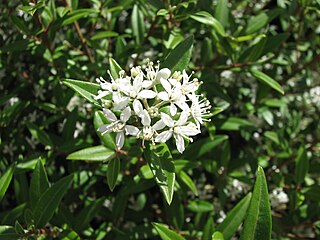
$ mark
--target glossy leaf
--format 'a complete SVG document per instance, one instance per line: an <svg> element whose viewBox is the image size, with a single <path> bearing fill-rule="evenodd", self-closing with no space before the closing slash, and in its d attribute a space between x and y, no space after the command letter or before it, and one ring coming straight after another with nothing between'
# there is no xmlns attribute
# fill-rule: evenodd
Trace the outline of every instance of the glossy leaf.
<svg viewBox="0 0 320 240"><path fill-rule="evenodd" d="M114 151L109 149L102 145L98 145L100 146L96 146L83 149L70 154L67 157L68 160L75 160L94 161L107 161L114 158L115 154L115 152Z"/></svg>
<svg viewBox="0 0 320 240"><path fill-rule="evenodd" d="M14 166L10 166L1 177L0 180L0 201L2 200L9 186L13 176L14 170Z"/></svg>
<svg viewBox="0 0 320 240"><path fill-rule="evenodd" d="M143 13L140 10L137 5L134 5L132 12L131 18L131 22L133 35L135 38L136 43L137 45L141 45L143 43L145 31L145 26Z"/></svg>
<svg viewBox="0 0 320 240"><path fill-rule="evenodd" d="M41 195L49 188L49 183L46 172L41 160L38 160L35 168L33 172L30 184L29 195L29 202L32 210L33 209L34 209L37 204L38 200L39 200Z"/></svg>
<svg viewBox="0 0 320 240"><path fill-rule="evenodd" d="M63 178L54 184L42 194L33 212L34 221L37 228L39 228L43 227L46 223L50 221L55 211L59 205L63 197L69 188L70 185L73 179L73 175L69 175L69 176Z"/></svg>
<svg viewBox="0 0 320 240"><path fill-rule="evenodd" d="M187 67L189 63L191 57L193 45L193 36L190 36L176 46L169 54L165 59L161 67L165 67L169 68L172 72L177 71L181 71Z"/></svg>
<svg viewBox="0 0 320 240"><path fill-rule="evenodd" d="M178 174L179 177L189 188L196 196L198 195L198 191L196 186L192 180L188 175L188 174L183 171L180 171Z"/></svg>
<svg viewBox="0 0 320 240"><path fill-rule="evenodd" d="M229 23L229 13L228 0L218 0L217 3L215 10L215 17L224 27L228 25Z"/></svg>
<svg viewBox="0 0 320 240"><path fill-rule="evenodd" d="M224 36L225 36L225 31L223 27L220 22L216 19L209 13L204 11L200 11L195 14L190 16L193 19L206 25L213 27L213 28L219 35Z"/></svg>
<svg viewBox="0 0 320 240"><path fill-rule="evenodd" d="M162 191L166 200L169 205L172 200L174 191L175 175L175 170L174 166L172 162L172 157L169 149L166 144L158 144L154 146L154 145L149 144L145 150L145 156L148 163L157 183Z"/></svg>
<svg viewBox="0 0 320 240"><path fill-rule="evenodd" d="M281 93L282 94L284 94L284 91L281 86L277 82L267 75L260 71L256 69L252 68L251 67L250 72L251 74L260 81L265 84L269 86L275 90Z"/></svg>
<svg viewBox="0 0 320 240"><path fill-rule="evenodd" d="M250 193L240 201L227 215L227 216L222 223L218 225L217 230L218 231L222 233L225 240L231 239L234 234L235 234L239 227L242 223L247 213L251 198L252 193Z"/></svg>
<svg viewBox="0 0 320 240"><path fill-rule="evenodd" d="M95 40L104 39L112 37L117 37L119 34L115 32L111 31L101 31L103 32L99 32L95 34L91 37L91 40Z"/></svg>
<svg viewBox="0 0 320 240"><path fill-rule="evenodd" d="M16 232L14 227L10 226L9 226L4 225L0 226L0 239L5 240L16 240L20 238L20 237Z"/></svg>
<svg viewBox="0 0 320 240"><path fill-rule="evenodd" d="M298 151L297 158L296 156L295 174L295 179L298 184L299 184L303 183L306 176L308 172L309 168L309 160L307 156L307 153L304 147L301 146Z"/></svg>
<svg viewBox="0 0 320 240"><path fill-rule="evenodd" d="M109 187L112 192L116 184L120 170L120 160L117 156L116 158L111 159L108 164L107 173L107 182Z"/></svg>
<svg viewBox="0 0 320 240"><path fill-rule="evenodd" d="M98 90L100 90L100 86L99 85L94 83L76 80L68 79L67 79L63 81L64 84L71 88L78 93L83 97L92 103L99 105L97 101L93 98L98 94Z"/></svg>
<svg viewBox="0 0 320 240"><path fill-rule="evenodd" d="M154 227L160 236L162 240L184 240L186 239L175 232L169 229L166 225L159 223L152 223Z"/></svg>
<svg viewBox="0 0 320 240"><path fill-rule="evenodd" d="M190 201L187 207L189 210L198 213L210 212L214 210L213 204L212 204L207 201L201 200L193 200L195 201Z"/></svg>
<svg viewBox="0 0 320 240"><path fill-rule="evenodd" d="M256 239L263 240L271 240L271 231L272 225L270 204L269 201L268 188L266 180L263 169L259 166L258 168L256 180L247 215L244 223L243 230L241 234L241 240L252 240Z"/></svg>
<svg viewBox="0 0 320 240"><path fill-rule="evenodd" d="M215 232L212 236L212 240L225 240L225 239L222 233L217 231L218 232Z"/></svg>
<svg viewBox="0 0 320 240"><path fill-rule="evenodd" d="M115 79L119 78L119 73L122 69L118 63L112 58L109 58L110 70L111 76Z"/></svg>
<svg viewBox="0 0 320 240"><path fill-rule="evenodd" d="M50 137L44 130L39 128L39 127L32 123L27 123L27 126L29 130L33 137L43 144L47 146L53 146L53 143Z"/></svg>

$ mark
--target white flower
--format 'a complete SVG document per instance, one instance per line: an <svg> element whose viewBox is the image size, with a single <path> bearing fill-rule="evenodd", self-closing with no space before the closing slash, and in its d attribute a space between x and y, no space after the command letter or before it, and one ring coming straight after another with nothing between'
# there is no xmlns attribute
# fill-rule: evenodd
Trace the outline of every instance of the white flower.
<svg viewBox="0 0 320 240"><path fill-rule="evenodd" d="M140 130L136 127L131 125L126 124L129 119L131 115L131 111L130 107L126 107L122 112L120 115L120 119L118 120L114 113L110 110L108 109L104 109L104 113L107 119L110 123L111 124L106 124L99 127L98 130L102 134L110 133L111 132L115 132L117 133L116 138L116 143L117 149L121 149L123 147L124 143L125 136L124 132L133 136L136 136L139 131Z"/></svg>
<svg viewBox="0 0 320 240"><path fill-rule="evenodd" d="M197 127L194 123L191 122L187 123L188 117L189 114L185 112L182 112L178 121L174 121L170 116L164 113L161 113L161 118L164 123L168 128L169 126L169 130L163 132L158 135L155 140L157 142L165 142L171 138L173 136L175 139L177 149L181 154L185 149L184 137L190 141L193 139L188 136L194 136L200 133L199 129Z"/></svg>
<svg viewBox="0 0 320 240"><path fill-rule="evenodd" d="M125 94L133 99L137 98L140 99L151 99L155 98L157 94L154 91L146 89L142 89L150 86L150 81L144 81L143 79L143 75L144 74L140 73L134 78L132 85L127 85L122 87L120 90L121 91Z"/></svg>
<svg viewBox="0 0 320 240"><path fill-rule="evenodd" d="M169 81L163 78L160 79L161 84L165 90L166 91L159 92L158 94L158 98L164 101L166 101L170 102L170 113L172 116L176 115L177 111L177 109L176 104L183 111L187 111L189 110L189 106L186 102L186 98L182 93L181 89L181 85L178 81L176 85L177 86L172 86Z"/></svg>
<svg viewBox="0 0 320 240"><path fill-rule="evenodd" d="M206 119L206 118L211 116L210 111L211 107L210 103L206 98L200 99L201 96L193 94L190 97L192 103L190 108L190 112L199 128L201 123L202 125L204 121L210 121L210 119Z"/></svg>

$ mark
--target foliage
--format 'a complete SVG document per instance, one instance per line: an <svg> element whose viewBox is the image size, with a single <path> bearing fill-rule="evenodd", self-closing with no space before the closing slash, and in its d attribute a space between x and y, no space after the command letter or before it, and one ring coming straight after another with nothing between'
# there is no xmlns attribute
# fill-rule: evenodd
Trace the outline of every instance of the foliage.
<svg viewBox="0 0 320 240"><path fill-rule="evenodd" d="M320 54L319 19L320 2L316 0L267 1L190 0L186 1L78 0L58 0L8 1L0 2L0 106L0 239L173 239L271 239L304 239L320 237L320 178L320 129L319 125L320 105L319 58ZM130 138L121 151L116 151L113 133L102 135L96 129L107 122L94 97L99 88L94 79L101 76L108 80L107 70L117 79L121 68L127 71L133 66L146 64L147 58L173 70L187 68L203 83L201 90L213 106L211 119L182 155L176 151L173 144L141 147L136 138Z"/></svg>

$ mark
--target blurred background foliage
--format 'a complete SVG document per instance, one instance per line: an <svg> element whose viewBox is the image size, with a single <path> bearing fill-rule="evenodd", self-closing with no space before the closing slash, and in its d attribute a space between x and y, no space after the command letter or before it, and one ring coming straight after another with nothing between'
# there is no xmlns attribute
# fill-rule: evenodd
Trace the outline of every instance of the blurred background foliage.
<svg viewBox="0 0 320 240"><path fill-rule="evenodd" d="M314 0L238 1L218 0L161 1L153 0L124 1L96 0L35 0L31 1L3 0L0 4L0 128L0 184L0 232L7 232L7 239L17 239L15 233L23 233L26 239L157 239L163 225L152 225L153 222L163 223L187 239L209 239L230 210L252 189L258 164L264 168L269 190L272 213L272 239L317 239L320 235L320 142L320 78L319 74L320 48L320 0ZM114 58L127 72L131 66L145 64L147 59L162 61L173 48L193 34L194 36L191 60L187 70L203 81L202 90L213 106L223 108L222 112L214 116L183 155L172 152L177 174L176 191L171 206L167 205L155 183L147 173L144 162L137 158L142 149L133 147L135 141L127 143L128 155L121 157L120 172L114 191L109 190L106 174L109 162L74 161L66 160L68 155L78 150L102 144L92 120L98 121L98 109L61 83L67 78L93 82L97 76L108 78L109 58ZM49 202L52 197L56 202L48 210L36 206ZM49 194L39 200L40 194L45 191ZM237 239L240 233L236 231L232 238ZM56 188L57 195L49 195ZM45 210L48 216L40 218Z"/></svg>

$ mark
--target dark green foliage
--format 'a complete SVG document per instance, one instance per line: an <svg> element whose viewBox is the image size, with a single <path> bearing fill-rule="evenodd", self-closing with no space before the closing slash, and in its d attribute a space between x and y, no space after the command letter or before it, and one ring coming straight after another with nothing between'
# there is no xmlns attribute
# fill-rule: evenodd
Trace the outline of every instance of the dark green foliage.
<svg viewBox="0 0 320 240"><path fill-rule="evenodd" d="M319 0L272 1L186 0L156 1L58 0L10 1L4 0L0 4L0 239L232 239L320 239L320 143L320 73ZM160 60L160 66L180 71L184 69L202 82L201 91L211 102L213 116L183 154L179 154L172 143L153 145L146 142L144 149L136 138L127 139L121 152L115 149L114 133L101 135L96 129L108 122L101 111L100 102L94 98L100 88L94 79L101 76L107 80L119 78L119 70L130 71L130 66L146 64L148 58L152 61Z"/></svg>

